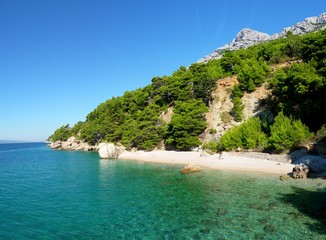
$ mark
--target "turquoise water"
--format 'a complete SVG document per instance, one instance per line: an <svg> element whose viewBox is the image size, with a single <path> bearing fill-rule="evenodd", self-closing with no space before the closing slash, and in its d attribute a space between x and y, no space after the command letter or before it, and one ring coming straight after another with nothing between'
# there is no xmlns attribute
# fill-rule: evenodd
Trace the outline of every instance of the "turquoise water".
<svg viewBox="0 0 326 240"><path fill-rule="evenodd" d="M273 175L269 176L210 170L190 175L179 175L179 166L143 163L134 161L100 160L97 153L57 151L48 148L41 142L31 144L0 144L0 239L326 239L325 222L326 209L325 180L296 181L292 180L283 182Z"/></svg>

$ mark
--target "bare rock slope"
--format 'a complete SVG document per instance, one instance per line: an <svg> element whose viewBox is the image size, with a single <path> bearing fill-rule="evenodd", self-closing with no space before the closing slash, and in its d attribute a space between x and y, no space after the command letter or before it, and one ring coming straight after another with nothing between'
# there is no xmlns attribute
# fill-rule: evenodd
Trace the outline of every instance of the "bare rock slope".
<svg viewBox="0 0 326 240"><path fill-rule="evenodd" d="M265 106L262 103L270 98L271 94L270 90L266 88L265 84L257 88L254 92L250 93L245 93L242 99L244 105L243 114L244 112L244 117L242 122L238 122L234 121L232 114L233 104L232 102L231 91L234 85L238 83L237 76L232 76L221 79L216 82L216 89L212 93L213 100L209 107L209 111L206 115L206 120L208 125L205 131L201 136L201 139L205 142L212 140L216 141L229 129L235 126L240 124L245 121L250 117L259 115L263 111L265 110ZM216 131L211 132L212 128Z"/></svg>
<svg viewBox="0 0 326 240"><path fill-rule="evenodd" d="M236 36L236 37L232 42L225 45L216 49L216 50L202 58L197 61L198 63L203 62L207 62L212 59L217 59L221 58L224 52L228 50L232 51L252 46L261 42L272 40L286 36L287 32L291 31L294 35L300 35L322 29L326 28L326 13L322 13L320 16L310 17L307 18L303 21L291 26L282 29L282 31L271 36L265 33L260 32L247 28L242 29Z"/></svg>

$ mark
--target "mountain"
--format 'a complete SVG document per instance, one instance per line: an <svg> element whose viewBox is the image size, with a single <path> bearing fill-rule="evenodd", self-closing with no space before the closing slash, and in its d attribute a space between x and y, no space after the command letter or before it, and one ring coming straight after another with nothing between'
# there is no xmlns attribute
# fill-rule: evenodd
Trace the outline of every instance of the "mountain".
<svg viewBox="0 0 326 240"><path fill-rule="evenodd" d="M289 31L296 35L300 35L322 29L326 28L326 13L322 13L319 17L308 17L303 21L296 24L292 26L284 28L281 32L271 35L253 30L249 28L245 28L240 31L236 36L236 37L232 42L225 45L216 49L216 50L202 58L197 61L199 63L203 62L206 63L212 59L217 59L221 58L224 52L228 50L233 51L240 49L247 48L258 43L272 40L286 36Z"/></svg>

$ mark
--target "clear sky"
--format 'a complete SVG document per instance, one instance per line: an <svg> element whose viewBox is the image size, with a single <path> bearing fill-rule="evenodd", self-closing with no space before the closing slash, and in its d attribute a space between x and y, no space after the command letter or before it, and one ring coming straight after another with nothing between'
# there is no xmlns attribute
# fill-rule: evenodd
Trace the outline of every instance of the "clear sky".
<svg viewBox="0 0 326 240"><path fill-rule="evenodd" d="M102 102L115 96L119 96L128 90L133 90L150 84L153 76L169 75L181 66L188 66L215 49L231 41L240 30L247 27L270 34L281 31L283 27L293 25L307 17L319 15L326 10L326 0L250 0L246 1L236 0L102 0L0 0L0 112L0 139L15 140L43 141L59 127L65 124L74 124L79 121L84 121L87 114Z"/></svg>

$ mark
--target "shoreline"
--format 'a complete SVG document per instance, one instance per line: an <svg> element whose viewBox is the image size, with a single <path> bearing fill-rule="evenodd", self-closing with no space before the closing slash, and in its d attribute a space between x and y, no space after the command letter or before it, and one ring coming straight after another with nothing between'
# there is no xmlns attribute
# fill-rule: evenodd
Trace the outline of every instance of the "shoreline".
<svg viewBox="0 0 326 240"><path fill-rule="evenodd" d="M155 163L159 163L181 165L198 165L198 166L212 169L225 170L230 170L246 172L255 172L277 174L285 175L291 172L294 166L295 165L290 163L263 159L235 155L225 152L220 153L222 154L212 154L214 155L203 154L199 152L187 152L165 151L149 151L151 152L140 151L132 152L126 151L119 155L118 159L125 160L132 160Z"/></svg>

